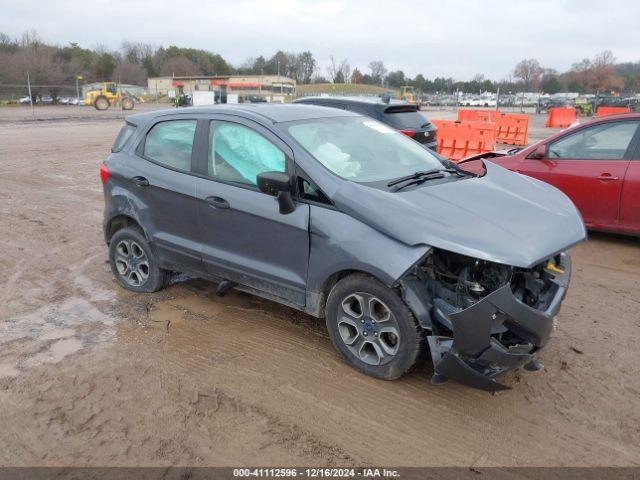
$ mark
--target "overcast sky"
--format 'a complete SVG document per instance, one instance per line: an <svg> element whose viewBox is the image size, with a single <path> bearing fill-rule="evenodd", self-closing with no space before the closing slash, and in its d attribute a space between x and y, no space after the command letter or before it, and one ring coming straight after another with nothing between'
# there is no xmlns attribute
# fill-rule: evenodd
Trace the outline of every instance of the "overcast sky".
<svg viewBox="0 0 640 480"><path fill-rule="evenodd" d="M346 58L365 73L370 60L382 60L389 70L402 69L409 77L421 72L428 78L448 76L465 81L478 72L496 81L508 76L517 62L524 58L537 58L544 66L564 71L573 63L607 49L612 50L618 61L640 61L640 0L472 0L402 1L358 0L342 1L308 0L146 1L120 0L3 0L0 10L0 31L16 37L28 29L35 29L45 41L62 45L72 41L91 48L101 43L111 49L118 49L124 40L207 49L220 54L237 67L249 56L270 56L278 49L289 51L312 50L325 75L330 54L338 60Z"/></svg>

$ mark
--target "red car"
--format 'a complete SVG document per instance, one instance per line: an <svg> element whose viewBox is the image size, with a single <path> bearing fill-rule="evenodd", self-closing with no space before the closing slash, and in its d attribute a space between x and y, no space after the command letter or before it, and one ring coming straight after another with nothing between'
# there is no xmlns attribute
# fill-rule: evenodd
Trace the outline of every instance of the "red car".
<svg viewBox="0 0 640 480"><path fill-rule="evenodd" d="M640 114L624 114L601 118L567 129L522 150L513 150L506 154L495 153L471 158L483 157L506 168L541 180L555 186L569 196L581 213L588 229L640 235Z"/></svg>

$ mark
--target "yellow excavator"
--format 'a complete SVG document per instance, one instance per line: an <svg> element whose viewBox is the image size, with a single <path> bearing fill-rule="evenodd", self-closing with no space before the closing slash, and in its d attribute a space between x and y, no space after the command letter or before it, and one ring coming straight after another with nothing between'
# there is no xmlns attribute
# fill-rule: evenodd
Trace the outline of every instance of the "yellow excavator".
<svg viewBox="0 0 640 480"><path fill-rule="evenodd" d="M420 109L421 103L419 99L417 95L413 86L400 86L400 99L412 104L417 105Z"/></svg>
<svg viewBox="0 0 640 480"><path fill-rule="evenodd" d="M115 82L103 82L100 90L91 90L86 93L84 101L85 105L93 105L98 110L106 110L111 106L121 103L123 110L132 110L134 107L134 101L132 97L121 94L120 90Z"/></svg>

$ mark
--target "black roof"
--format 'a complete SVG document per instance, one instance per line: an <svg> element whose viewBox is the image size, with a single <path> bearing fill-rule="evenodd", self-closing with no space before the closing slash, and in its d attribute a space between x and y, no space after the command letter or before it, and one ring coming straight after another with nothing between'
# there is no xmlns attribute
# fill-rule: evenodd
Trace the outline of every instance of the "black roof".
<svg viewBox="0 0 640 480"><path fill-rule="evenodd" d="M248 103L244 104L229 104L195 107L190 107L167 109L135 114L127 117L127 121L136 124L144 123L159 116L183 114L187 115L196 113L203 114L214 114L218 113L237 114L250 118L260 117L276 123L319 118L346 116L356 116L357 114L347 111L314 105L294 104Z"/></svg>
<svg viewBox="0 0 640 480"><path fill-rule="evenodd" d="M413 105L403 100L395 99L389 99L388 103L384 101L381 97L342 96L332 96L330 97L314 96L312 97L304 97L295 101L294 103L305 104L315 104L318 102L329 104L333 103L338 104L345 104L345 103L381 106L381 107L394 106Z"/></svg>

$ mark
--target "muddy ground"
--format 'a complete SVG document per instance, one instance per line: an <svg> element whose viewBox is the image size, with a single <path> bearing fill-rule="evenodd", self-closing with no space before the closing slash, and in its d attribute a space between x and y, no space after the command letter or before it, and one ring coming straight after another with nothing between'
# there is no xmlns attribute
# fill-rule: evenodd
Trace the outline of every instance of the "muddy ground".
<svg viewBox="0 0 640 480"><path fill-rule="evenodd" d="M361 375L347 366L332 347L322 322L280 306L237 292L217 299L213 283L177 278L169 289L150 295L133 294L118 287L109 270L101 229L103 199L97 170L121 124L114 116L105 120L91 112L90 118L24 121L16 109L0 110L0 457L0 465L296 465L497 466L640 465L640 371L638 351L640 340L640 240L594 233L588 242L573 249L574 277L551 344L540 356L546 368L539 373L514 372L504 379L514 389L494 396L451 382L437 388L429 384L431 368L425 364L399 381L383 382ZM542 118L536 117L534 126L542 137Z"/></svg>

